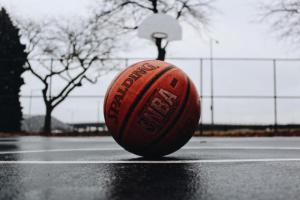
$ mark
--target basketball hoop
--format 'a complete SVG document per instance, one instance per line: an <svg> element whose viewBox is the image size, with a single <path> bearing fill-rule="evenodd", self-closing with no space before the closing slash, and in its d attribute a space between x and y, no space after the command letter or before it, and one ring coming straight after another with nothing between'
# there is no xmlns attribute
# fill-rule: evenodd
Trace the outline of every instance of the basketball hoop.
<svg viewBox="0 0 300 200"><path fill-rule="evenodd" d="M152 38L157 39L167 39L168 37L169 36L165 33L161 32L155 32L153 33L152 34Z"/></svg>
<svg viewBox="0 0 300 200"><path fill-rule="evenodd" d="M169 42L170 41L181 40L182 38L182 29L180 25L176 19L168 15L164 14L153 14L142 22L138 29L138 37L150 40L157 39L163 39Z"/></svg>

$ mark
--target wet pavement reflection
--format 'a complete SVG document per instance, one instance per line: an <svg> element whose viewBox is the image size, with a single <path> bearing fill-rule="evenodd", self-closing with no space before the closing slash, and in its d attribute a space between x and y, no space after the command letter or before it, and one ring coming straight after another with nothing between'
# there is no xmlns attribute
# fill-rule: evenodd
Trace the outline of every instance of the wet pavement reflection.
<svg viewBox="0 0 300 200"><path fill-rule="evenodd" d="M157 165L153 164L147 165L111 165L108 172L111 174L111 187L109 187L109 199L153 199L155 196L155 199L192 199L201 193L205 193L206 183L205 177L202 177L202 173L198 173L198 170L193 170L193 166L189 164L168 165L164 164Z"/></svg>
<svg viewBox="0 0 300 200"><path fill-rule="evenodd" d="M229 199L299 199L300 193L300 161L288 162L281 161L271 162L241 162L191 163L190 160L206 160L270 158L300 158L300 139L293 138L289 139L276 138L268 139L207 139L206 147L213 147L206 149L200 149L194 148L182 150L168 157L154 160L165 161L184 161L180 163L142 163L137 161L153 161L138 157L116 148L117 146L110 140L78 138L69 139L37 138L33 140L26 138L14 138L12 139L0 139L0 161L4 161L0 165L0 200L7 199L33 200L38 199L93 199L97 200L106 199L112 200L127 199L134 200L167 199L178 200L185 199L189 200L210 199L222 200ZM58 163L41 163L37 164L23 163L3 163L7 161L31 161L58 161ZM103 151L99 150L75 151L71 149L100 148L103 147L113 149ZM54 150L67 149L71 151L42 152L25 152L29 150ZM239 148L250 144L256 149L229 149L235 146ZM135 161L135 163L109 163L109 161ZM193 140L188 146L193 147L199 145L197 140ZM81 161L73 164L59 163L59 161ZM103 163L89 163L84 161L103 161ZM262 149L258 147L273 147L270 149ZM286 149L276 149L276 147L286 147ZM226 149L216 147L231 147Z"/></svg>

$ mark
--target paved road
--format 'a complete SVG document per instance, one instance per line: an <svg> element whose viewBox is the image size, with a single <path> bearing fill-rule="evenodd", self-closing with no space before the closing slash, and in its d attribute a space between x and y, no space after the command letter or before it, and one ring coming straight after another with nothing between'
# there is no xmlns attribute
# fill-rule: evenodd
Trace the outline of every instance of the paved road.
<svg viewBox="0 0 300 200"><path fill-rule="evenodd" d="M90 138L55 138L25 137L0 139L0 199L147 199L252 199L299 199L300 195L300 138L194 138L181 150L163 159L157 160L146 160L124 151L110 138L106 137Z"/></svg>

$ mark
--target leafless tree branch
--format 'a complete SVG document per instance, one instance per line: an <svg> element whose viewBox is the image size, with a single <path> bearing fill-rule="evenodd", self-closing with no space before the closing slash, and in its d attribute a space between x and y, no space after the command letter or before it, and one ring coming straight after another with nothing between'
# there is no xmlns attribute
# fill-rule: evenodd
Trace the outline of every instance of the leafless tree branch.
<svg viewBox="0 0 300 200"><path fill-rule="evenodd" d="M98 10L101 13L105 13L111 16L106 19L115 25L120 27L126 30L135 30L147 16L157 13L164 13L172 16L181 22L185 22L193 26L197 31L201 30L208 25L210 15L214 9L213 5L214 0L138 0L140 1L134 0L98 0L99 5ZM167 47L168 43L164 45L160 42L156 42L158 52L164 52Z"/></svg>
<svg viewBox="0 0 300 200"><path fill-rule="evenodd" d="M98 78L95 74L95 68L92 67L97 61L98 71L103 68L102 62L98 62L100 57L103 59L108 59L115 49L117 44L116 37L125 30L117 28L107 20L106 16L101 17L97 16L93 16L89 19L85 20L81 19L77 19L73 21L59 21L53 20L48 23L38 24L31 21L20 21L19 25L22 37L27 46L27 51L29 54L27 69L44 84L42 92L46 108L45 129L49 129L49 119L51 119L51 113L60 103L66 99L71 92L82 85L84 80L90 83L95 83ZM55 91L52 95L50 83L54 81L60 81L60 85L56 85Z"/></svg>
<svg viewBox="0 0 300 200"><path fill-rule="evenodd" d="M300 41L299 33L300 35L300 0L277 0L264 4L260 4L261 15L260 13L261 18L261 22L265 22L269 23L272 31L277 35L279 39L283 40L283 39L293 44L298 44Z"/></svg>

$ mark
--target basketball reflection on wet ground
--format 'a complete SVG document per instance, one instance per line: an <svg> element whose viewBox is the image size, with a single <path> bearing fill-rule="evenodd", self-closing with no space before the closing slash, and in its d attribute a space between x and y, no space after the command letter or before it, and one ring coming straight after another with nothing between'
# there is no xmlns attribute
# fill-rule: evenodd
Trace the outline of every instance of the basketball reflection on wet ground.
<svg viewBox="0 0 300 200"><path fill-rule="evenodd" d="M300 138L194 138L182 149L167 157L155 160L146 160L124 151L110 137L86 138L54 138L32 137L0 139L0 199L298 199L300 192Z"/></svg>

